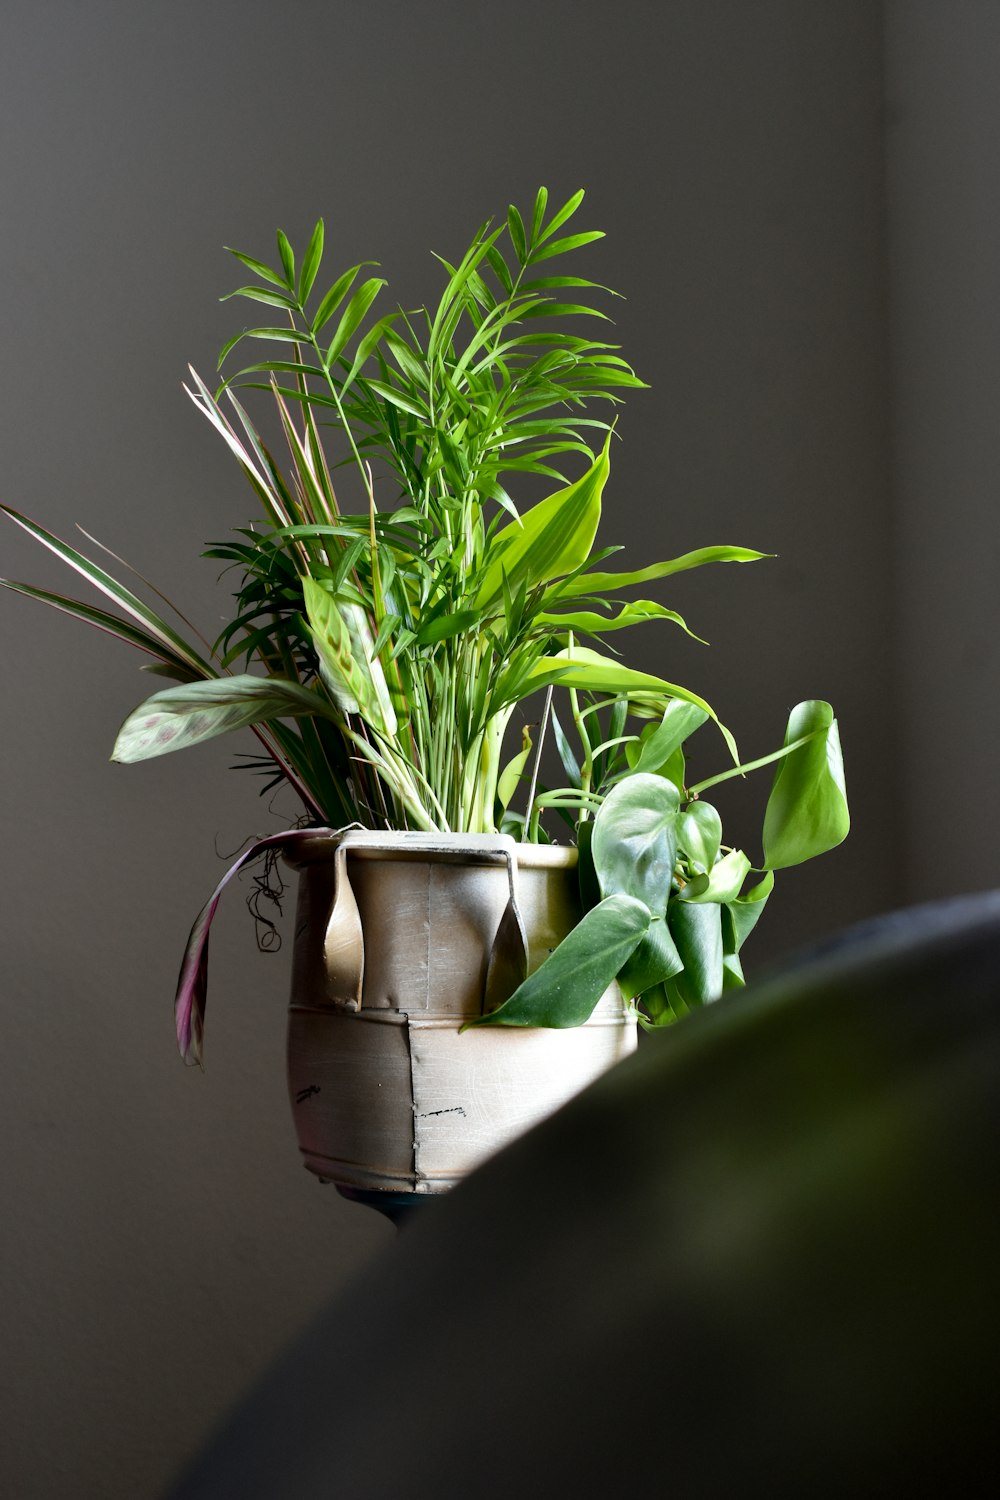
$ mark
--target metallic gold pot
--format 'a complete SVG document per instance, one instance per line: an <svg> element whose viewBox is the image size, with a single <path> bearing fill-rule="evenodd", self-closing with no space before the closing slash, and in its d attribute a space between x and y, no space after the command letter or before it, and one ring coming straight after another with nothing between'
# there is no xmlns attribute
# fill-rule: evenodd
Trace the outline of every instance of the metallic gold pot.
<svg viewBox="0 0 1000 1500"><path fill-rule="evenodd" d="M288 1039L289 1088L300 1148L308 1170L351 1191L442 1193L488 1155L549 1114L636 1046L636 1028L615 985L606 992L587 1025L566 1030L480 1026L462 1033L462 1023L501 1002L512 991L525 959L530 973L580 918L575 849L517 844L506 836L348 833L318 836L290 860L300 873Z"/></svg>

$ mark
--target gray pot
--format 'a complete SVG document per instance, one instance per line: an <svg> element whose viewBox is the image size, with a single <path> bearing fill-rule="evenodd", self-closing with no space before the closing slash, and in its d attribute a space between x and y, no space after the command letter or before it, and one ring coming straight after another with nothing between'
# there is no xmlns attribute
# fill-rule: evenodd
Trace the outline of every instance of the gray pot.
<svg viewBox="0 0 1000 1500"><path fill-rule="evenodd" d="M320 835L290 861L300 872L288 1040L289 1089L300 1147L308 1170L347 1189L426 1193L443 1192L485 1158L559 1107L636 1045L636 1027L615 984L606 992L586 1026L567 1029L481 1027L461 1032L462 1023L501 1002L514 987L525 950L530 973L580 918L575 849L516 844L510 838L484 835L386 834L352 830L336 836Z"/></svg>

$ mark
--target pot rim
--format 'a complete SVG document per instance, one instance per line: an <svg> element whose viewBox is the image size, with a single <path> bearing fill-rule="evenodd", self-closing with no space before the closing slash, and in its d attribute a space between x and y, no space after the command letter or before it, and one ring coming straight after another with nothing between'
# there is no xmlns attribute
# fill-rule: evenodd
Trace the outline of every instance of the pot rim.
<svg viewBox="0 0 1000 1500"><path fill-rule="evenodd" d="M337 831L317 830L314 837L299 842L294 849L283 853L283 861L295 870L331 861L343 842L348 841L350 857L379 861L406 861L435 860L446 863L497 864L505 861L509 853L514 853L518 869L572 869L579 860L576 846L540 844L516 842L509 835L346 829Z"/></svg>

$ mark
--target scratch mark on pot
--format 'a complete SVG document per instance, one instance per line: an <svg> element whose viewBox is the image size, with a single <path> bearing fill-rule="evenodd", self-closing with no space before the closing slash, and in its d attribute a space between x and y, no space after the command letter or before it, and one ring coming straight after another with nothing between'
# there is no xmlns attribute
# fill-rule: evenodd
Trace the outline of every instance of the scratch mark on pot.
<svg viewBox="0 0 1000 1500"><path fill-rule="evenodd" d="M456 1106L454 1107L422 1112L415 1112L415 1119L430 1118L450 1114L458 1114L465 1118L466 1112L463 1106Z"/></svg>
<svg viewBox="0 0 1000 1500"><path fill-rule="evenodd" d="M320 1086L315 1085L311 1085L300 1090L296 1096L296 1103L301 1103L312 1096L321 1093Z"/></svg>

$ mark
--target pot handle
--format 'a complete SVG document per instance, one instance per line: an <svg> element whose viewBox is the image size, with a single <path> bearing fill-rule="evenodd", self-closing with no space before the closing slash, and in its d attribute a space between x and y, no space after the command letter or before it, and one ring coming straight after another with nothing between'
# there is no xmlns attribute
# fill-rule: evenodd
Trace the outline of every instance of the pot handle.
<svg viewBox="0 0 1000 1500"><path fill-rule="evenodd" d="M459 843L431 833L381 833L376 831L348 829L340 837L334 858L334 899L324 939L324 963L327 1001L355 1013L361 1009L364 972L364 939L360 915L347 868L347 856L351 849L459 854L475 862L506 864L510 895L493 940L487 966L481 1012L493 1010L513 993L526 975L528 951L526 934L517 898L517 864L515 840L506 835L469 835Z"/></svg>
<svg viewBox="0 0 1000 1500"><path fill-rule="evenodd" d="M347 871L347 856L350 834L346 834L334 854L334 900L324 939L324 967L326 982L326 997L332 1004L353 1012L360 1011L364 969L364 940L359 910Z"/></svg>

